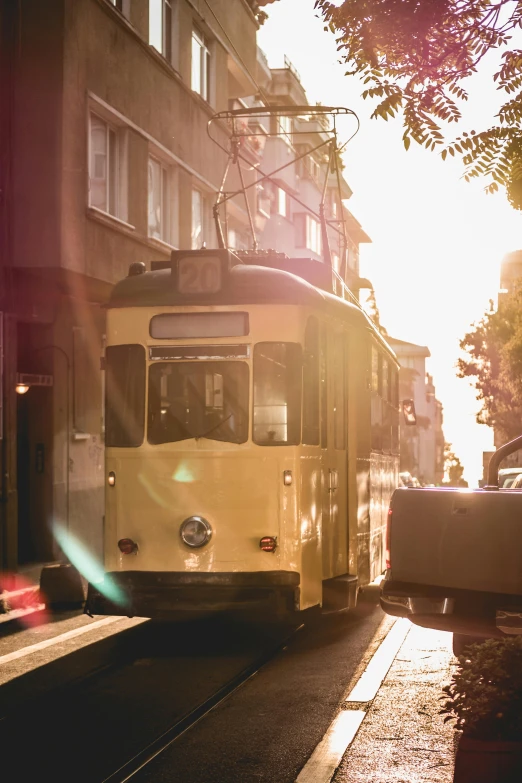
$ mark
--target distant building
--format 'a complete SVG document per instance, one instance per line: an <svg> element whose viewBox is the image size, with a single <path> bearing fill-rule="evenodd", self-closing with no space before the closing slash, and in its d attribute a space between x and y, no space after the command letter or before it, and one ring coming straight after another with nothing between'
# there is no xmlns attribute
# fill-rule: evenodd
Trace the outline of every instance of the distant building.
<svg viewBox="0 0 522 783"><path fill-rule="evenodd" d="M417 417L417 425L411 427L401 426L401 471L407 471L418 478L422 484L441 484L444 474L444 445L442 404L437 400L432 376L426 372L425 361L431 354L427 347L388 337L388 342L396 353L401 366L399 374L399 399L414 399Z"/></svg>
<svg viewBox="0 0 522 783"><path fill-rule="evenodd" d="M258 207L260 248L265 249L275 248L293 258L306 257L321 259L324 251L318 214L325 184L325 216L328 222L328 234L332 265L345 281L352 292L358 297L360 288L372 285L359 277L359 244L372 242L345 204L352 194L343 172L329 171L327 148L313 149L328 138L325 132L331 120L321 115L305 118L289 116L273 117L271 131L280 135L267 138L262 161L262 171L269 172L291 163L262 185ZM258 57L264 95L271 106L305 106L309 103L298 72L285 57L285 68L269 69L260 50ZM343 222L346 234L346 244L344 237Z"/></svg>

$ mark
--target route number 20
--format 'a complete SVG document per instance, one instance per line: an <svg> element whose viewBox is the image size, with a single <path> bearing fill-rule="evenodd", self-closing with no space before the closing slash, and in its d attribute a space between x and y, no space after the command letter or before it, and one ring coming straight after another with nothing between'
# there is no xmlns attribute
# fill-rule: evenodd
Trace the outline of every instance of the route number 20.
<svg viewBox="0 0 522 783"><path fill-rule="evenodd" d="M201 258L180 258L178 265L178 289L180 293L193 294L214 293L220 290L221 286L221 270L220 259L217 257L205 257Z"/></svg>

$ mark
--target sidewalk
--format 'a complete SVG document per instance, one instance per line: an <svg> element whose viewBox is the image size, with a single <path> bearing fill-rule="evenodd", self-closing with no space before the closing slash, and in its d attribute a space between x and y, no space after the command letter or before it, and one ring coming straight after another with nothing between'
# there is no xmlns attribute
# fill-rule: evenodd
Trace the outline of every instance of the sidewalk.
<svg viewBox="0 0 522 783"><path fill-rule="evenodd" d="M452 722L444 724L442 715L438 714L441 704L442 687L450 681L456 662L451 650L451 634L425 629L412 625L377 694L367 708L367 714L355 738L345 754L333 779L334 783L451 783L453 779L455 748L455 733ZM344 707L361 708L361 705L348 705Z"/></svg>

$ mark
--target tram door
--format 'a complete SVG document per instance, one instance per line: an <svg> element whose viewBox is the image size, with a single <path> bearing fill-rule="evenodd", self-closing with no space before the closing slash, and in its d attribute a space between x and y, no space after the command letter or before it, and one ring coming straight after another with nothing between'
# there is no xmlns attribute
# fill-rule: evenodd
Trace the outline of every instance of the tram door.
<svg viewBox="0 0 522 783"><path fill-rule="evenodd" d="M347 488L346 483L347 468L346 455L346 383L345 336L342 331L332 331L323 324L321 333L320 370L320 389L322 476L322 545L323 579L328 579L348 572Z"/></svg>

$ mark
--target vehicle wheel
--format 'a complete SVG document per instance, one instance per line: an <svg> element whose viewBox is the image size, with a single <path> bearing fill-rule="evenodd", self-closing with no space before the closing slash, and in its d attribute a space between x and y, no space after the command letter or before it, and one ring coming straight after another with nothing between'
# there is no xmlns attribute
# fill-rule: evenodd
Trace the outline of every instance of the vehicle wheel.
<svg viewBox="0 0 522 783"><path fill-rule="evenodd" d="M474 644L480 644L486 640L482 637L470 636L463 634L453 633L453 654L457 657L464 654L466 648Z"/></svg>

